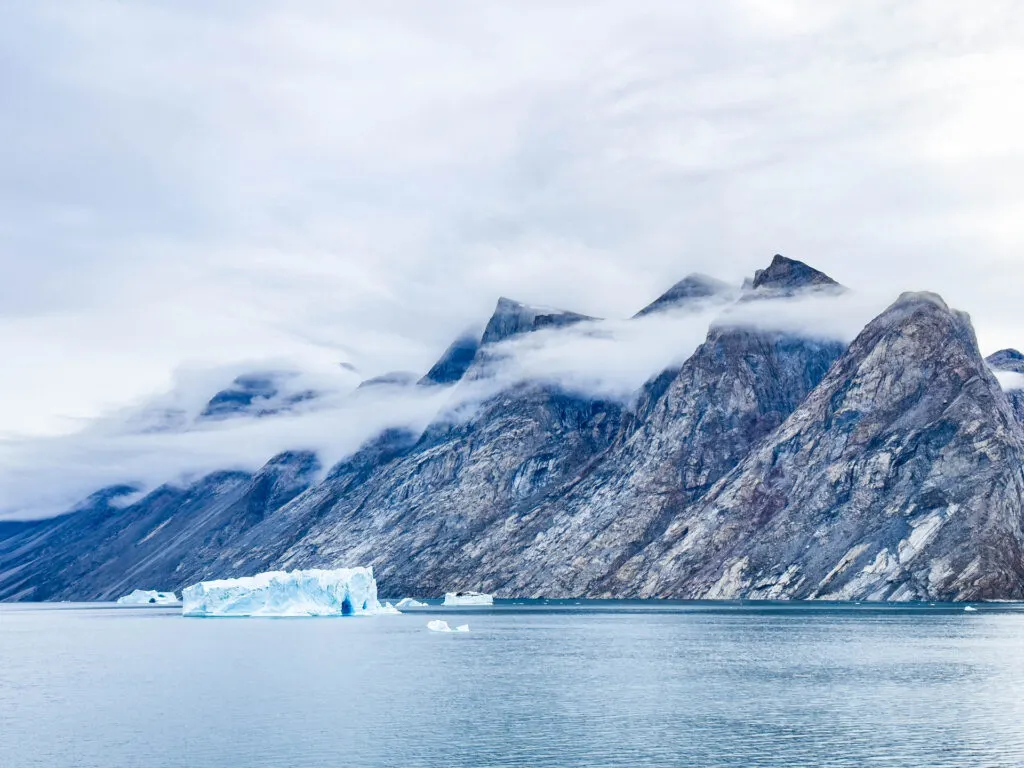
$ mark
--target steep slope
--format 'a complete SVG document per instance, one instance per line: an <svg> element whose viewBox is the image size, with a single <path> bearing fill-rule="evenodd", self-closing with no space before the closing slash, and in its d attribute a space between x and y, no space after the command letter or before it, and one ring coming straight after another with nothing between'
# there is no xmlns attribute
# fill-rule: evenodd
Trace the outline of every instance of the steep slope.
<svg viewBox="0 0 1024 768"><path fill-rule="evenodd" d="M509 520L478 545L479 562L462 562L465 572L486 575L486 586L516 594L573 595L629 594L630 587L609 583L607 577L658 534L673 516L699 498L738 463L756 443L776 429L818 383L844 349L841 343L735 328L718 328L684 365L652 405L638 429L616 443L585 476L553 494L544 503Z"/></svg>
<svg viewBox="0 0 1024 768"><path fill-rule="evenodd" d="M474 546L484 531L505 519L512 510L532 506L543 493L576 473L609 444L618 429L620 410L616 403L588 400L553 388L527 384L505 392L484 404L471 419L452 424L436 423L409 453L381 467L354 493L340 493L330 481L305 495L295 506L333 503L309 532L280 558L280 567L296 567L357 562L373 565L383 592L429 594L445 591L461 579L477 578L463 570L463 550Z"/></svg>
<svg viewBox="0 0 1024 768"><path fill-rule="evenodd" d="M930 294L907 294L861 333L821 384L779 429L738 466L701 504L673 520L663 537L617 574L617 583L641 594L698 597L760 597L959 600L1024 597L1024 537L1021 506L1024 495L1024 435L1012 417L1007 400L981 358L969 319Z"/></svg>
<svg viewBox="0 0 1024 768"><path fill-rule="evenodd" d="M186 488L161 487L134 503L122 507L115 504L117 494L106 490L77 512L53 519L21 524L7 524L8 536L0 529L0 599L41 600L64 599L112 599L139 587L176 590L189 581L189 574L204 573L226 542L286 503L311 484L320 463L309 453L286 453L276 457L253 476L240 472L217 472Z"/></svg>
<svg viewBox="0 0 1024 768"><path fill-rule="evenodd" d="M524 383L487 398L471 416L444 414L419 437L402 431L387 432L335 467L324 480L312 488L316 465L295 469L296 454L283 457L252 477L242 473L218 473L186 489L162 488L124 509L94 504L87 510L36 525L30 531L12 528L0 550L0 597L30 599L109 597L142 583L172 590L205 577L239 575L278 566L327 565L350 561L376 565L382 587L410 588L429 571L451 557L454 550L511 507L527 503L547 487L560 483L609 444L619 429L620 404L595 400L554 387ZM575 313L536 309L502 298L488 324L487 343L474 355L472 385L486 384L491 356L501 354L501 342L521 334L588 319ZM287 494L273 492L288 471ZM21 563L17 572L4 570Z"/></svg>

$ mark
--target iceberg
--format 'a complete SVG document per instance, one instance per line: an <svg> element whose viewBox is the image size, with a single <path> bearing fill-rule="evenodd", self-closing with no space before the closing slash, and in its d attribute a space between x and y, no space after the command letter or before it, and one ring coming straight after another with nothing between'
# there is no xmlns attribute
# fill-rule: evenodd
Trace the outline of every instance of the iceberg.
<svg viewBox="0 0 1024 768"><path fill-rule="evenodd" d="M399 610L414 608L428 607L428 605L415 599L407 597L400 600L395 607Z"/></svg>
<svg viewBox="0 0 1024 768"><path fill-rule="evenodd" d="M381 615L401 615L401 613L391 602L385 602L376 612Z"/></svg>
<svg viewBox="0 0 1024 768"><path fill-rule="evenodd" d="M443 606L489 606L493 605L493 598L491 595L472 591L463 592L445 593Z"/></svg>
<svg viewBox="0 0 1024 768"><path fill-rule="evenodd" d="M966 606L964 609L965 612L977 612L978 609L972 606Z"/></svg>
<svg viewBox="0 0 1024 768"><path fill-rule="evenodd" d="M454 632L469 632L469 624L460 625L453 629L449 626L447 622L442 620L433 620L427 623L427 628L432 631L439 632L445 632L449 633Z"/></svg>
<svg viewBox="0 0 1024 768"><path fill-rule="evenodd" d="M147 590L137 589L129 594L121 597L117 599L116 603L122 605L143 605L152 604L161 605L174 604L180 601L174 592L164 592L152 590Z"/></svg>
<svg viewBox="0 0 1024 768"><path fill-rule="evenodd" d="M318 569L268 572L249 577L205 581L183 589L183 615L190 617L254 616L258 617L374 615L384 611L377 598L377 586L370 566L329 570Z"/></svg>

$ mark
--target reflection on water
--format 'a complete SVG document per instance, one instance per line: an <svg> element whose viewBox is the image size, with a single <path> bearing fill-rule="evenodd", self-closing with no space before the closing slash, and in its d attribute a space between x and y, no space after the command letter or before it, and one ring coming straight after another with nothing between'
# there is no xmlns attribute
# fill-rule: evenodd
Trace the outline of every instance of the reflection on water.
<svg viewBox="0 0 1024 768"><path fill-rule="evenodd" d="M983 606L974 614L952 606L916 607L585 602L500 604L493 609L425 609L393 618L184 620L172 609L74 605L0 605L0 761L5 767L172 766L195 768L242 766L558 766L736 766L1024 766L1024 606ZM472 625L467 635L431 633L424 626L431 617Z"/></svg>

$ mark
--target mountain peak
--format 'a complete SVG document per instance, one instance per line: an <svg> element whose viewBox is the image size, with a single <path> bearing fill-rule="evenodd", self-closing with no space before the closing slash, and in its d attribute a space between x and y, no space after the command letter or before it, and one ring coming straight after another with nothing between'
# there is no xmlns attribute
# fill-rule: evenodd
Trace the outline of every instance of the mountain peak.
<svg viewBox="0 0 1024 768"><path fill-rule="evenodd" d="M1015 349L1005 349L997 352L986 358L986 363L993 369L999 371L1011 372L1024 374L1024 354Z"/></svg>
<svg viewBox="0 0 1024 768"><path fill-rule="evenodd" d="M724 294L730 290L730 286L724 282L703 274L695 273L689 275L677 283L651 303L635 314L634 318L642 317L650 314L686 306L700 300Z"/></svg>
<svg viewBox="0 0 1024 768"><path fill-rule="evenodd" d="M481 341L483 345L500 342L516 336L548 327L561 327L596 318L569 311L547 307L532 306L504 297L500 297L493 313L484 331Z"/></svg>
<svg viewBox="0 0 1024 768"><path fill-rule="evenodd" d="M824 273L811 267L803 262L785 257L777 253L768 268L756 271L753 280L748 284L751 289L781 293L790 293L804 289L817 287L842 288L840 284Z"/></svg>

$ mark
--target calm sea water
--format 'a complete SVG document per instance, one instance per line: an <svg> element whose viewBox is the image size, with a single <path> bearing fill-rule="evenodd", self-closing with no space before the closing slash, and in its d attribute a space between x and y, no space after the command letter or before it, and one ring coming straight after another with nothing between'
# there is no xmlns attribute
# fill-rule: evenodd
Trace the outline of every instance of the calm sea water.
<svg viewBox="0 0 1024 768"><path fill-rule="evenodd" d="M1024 766L1024 606L981 606L974 614L952 606L916 607L613 603L503 604L491 609L429 609L394 617L327 619L182 619L174 609L101 605L0 605L0 764L6 768L162 767L205 768L261 767L494 766L692 766L700 768L774 766ZM429 633L424 625L432 617L472 625L467 635Z"/></svg>

